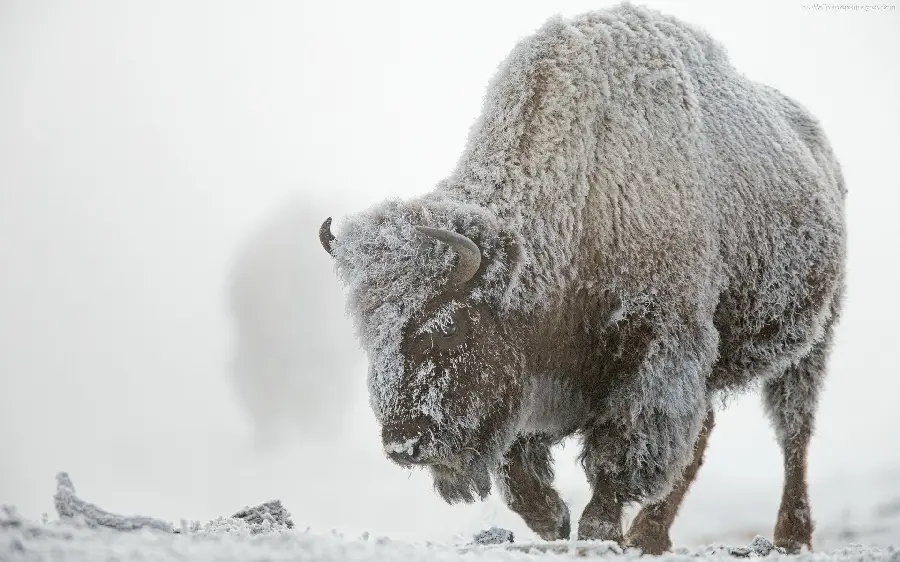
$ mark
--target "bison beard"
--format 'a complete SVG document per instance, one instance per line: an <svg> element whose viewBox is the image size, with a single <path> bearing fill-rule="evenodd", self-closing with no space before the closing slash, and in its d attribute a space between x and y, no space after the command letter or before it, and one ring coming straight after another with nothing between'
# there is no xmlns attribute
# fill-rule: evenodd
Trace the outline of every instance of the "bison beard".
<svg viewBox="0 0 900 562"><path fill-rule="evenodd" d="M433 477L435 490L446 502L451 504L460 502L471 503L479 499L485 499L491 491L490 467L485 461L475 461L460 470L434 465L429 468Z"/></svg>
<svg viewBox="0 0 900 562"><path fill-rule="evenodd" d="M835 323L841 310L845 262L844 182L840 167L818 122L799 104L770 87L750 81L732 67L723 48L703 31L667 16L628 4L566 20L555 18L517 45L489 84L482 111L455 170L430 193L408 201L390 200L346 219L335 237L327 220L318 234L348 290L348 309L370 362L369 395L387 455L401 466L429 466L438 494L452 504L486 497L494 478L508 506L545 540L569 537L569 510L553 487L551 446L569 436L582 438L582 463L593 493L578 522L578 538L617 540L656 554L670 548L669 527L702 461L716 399L759 383L785 459L785 482L774 542L793 551L811 546L813 528L806 485L806 458ZM622 508L629 502L645 503L627 534L621 531Z"/></svg>

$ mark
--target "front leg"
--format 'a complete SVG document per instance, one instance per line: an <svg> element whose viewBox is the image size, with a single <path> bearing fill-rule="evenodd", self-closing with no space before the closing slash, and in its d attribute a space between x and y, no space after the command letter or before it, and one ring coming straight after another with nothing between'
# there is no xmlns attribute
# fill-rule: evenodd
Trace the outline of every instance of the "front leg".
<svg viewBox="0 0 900 562"><path fill-rule="evenodd" d="M644 505L633 521L625 538L628 545L640 548L644 554L658 555L668 551L672 545L669 535L670 528L689 488L702 464L709 436L714 426L714 412L710 410L704 423L703 429L695 445L693 461L684 471L672 490L662 502Z"/></svg>
<svg viewBox="0 0 900 562"><path fill-rule="evenodd" d="M656 441L661 436L646 433L647 429L618 423L597 424L585 434L582 462L592 489L592 496L579 521L578 540L609 540L624 544L621 517L624 504L644 500L654 503L660 497L671 493L673 481L682 473L685 464L694 458L691 442L696 439L694 424L689 415L676 424L681 435L663 443ZM630 540L630 544L641 547L649 554L660 554L668 545L646 549L650 545L638 540ZM658 423L662 421L658 413L647 417ZM676 420L667 420L661 427L672 426ZM671 520L666 520L663 532L667 533ZM631 539L635 539L635 529L631 529Z"/></svg>
<svg viewBox="0 0 900 562"><path fill-rule="evenodd" d="M552 455L550 449L551 442L547 439L531 436L523 436L518 439L506 454L497 471L496 480L506 503L513 511L521 516L529 527L544 540L568 539L570 531L569 509L552 485L554 476Z"/></svg>
<svg viewBox="0 0 900 562"><path fill-rule="evenodd" d="M622 544L623 540L622 525L622 510L627 498L620 493L615 482L616 472L621 470L622 463L617 460L623 458L622 441L618 430L614 425L598 423L583 434L583 450L581 456L581 461L592 491L591 497L581 516L578 526L578 540L607 540Z"/></svg>
<svg viewBox="0 0 900 562"><path fill-rule="evenodd" d="M678 330L682 341L647 337L660 333L674 333L657 327L643 328L631 326L620 331L620 361L613 365L611 382L597 421L583 432L582 463L594 493L579 522L578 539L623 541L621 523L622 506L626 503L643 501L657 503L670 493L675 482L694 458L694 447L708 410L708 403L704 381L715 355L716 338L712 329Z"/></svg>
<svg viewBox="0 0 900 562"><path fill-rule="evenodd" d="M623 539L622 534L622 500L615 491L607 475L597 474L591 483L592 495L580 518L578 528L578 540L608 540L621 544Z"/></svg>

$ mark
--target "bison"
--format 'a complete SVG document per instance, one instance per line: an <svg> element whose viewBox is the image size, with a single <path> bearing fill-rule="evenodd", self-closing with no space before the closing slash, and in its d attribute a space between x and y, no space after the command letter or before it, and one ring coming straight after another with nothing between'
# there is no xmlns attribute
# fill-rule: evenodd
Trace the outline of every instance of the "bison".
<svg viewBox="0 0 900 562"><path fill-rule="evenodd" d="M398 465L428 467L438 494L450 503L487 497L493 480L509 507L546 541L570 536L569 509L553 487L552 446L570 435L581 438L581 460L593 493L578 522L577 538L612 540L658 554L670 548L669 527L702 461L717 398L758 384L784 456L785 481L774 534L776 544L795 552L811 545L812 529L806 477L806 457L844 284L845 252L844 184L840 168L819 123L804 107L771 87L749 80L732 67L723 48L701 29L657 12L627 4L566 19L555 17L515 46L489 83L481 111L454 171L427 194L410 200L389 200L344 220L335 236L328 218L318 234L348 292L347 305L368 358L370 402L381 428L384 451ZM626 534L622 532L622 505L634 502L644 505Z"/></svg>

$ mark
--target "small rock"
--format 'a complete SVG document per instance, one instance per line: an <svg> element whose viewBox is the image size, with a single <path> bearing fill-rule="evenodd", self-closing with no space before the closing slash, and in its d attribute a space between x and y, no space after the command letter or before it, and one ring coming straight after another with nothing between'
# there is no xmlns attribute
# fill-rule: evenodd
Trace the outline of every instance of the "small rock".
<svg viewBox="0 0 900 562"><path fill-rule="evenodd" d="M285 509L280 500L273 500L253 507L248 507L234 514L232 517L246 521L250 526L252 534L256 534L269 531L273 528L280 528L285 527L289 529L293 528L294 524L290 517L290 513Z"/></svg>
<svg viewBox="0 0 900 562"><path fill-rule="evenodd" d="M511 543L515 540L512 531L496 527L490 527L492 528L479 532L473 536L473 543L479 545L487 545L509 543Z"/></svg>
<svg viewBox="0 0 900 562"><path fill-rule="evenodd" d="M740 547L731 547L727 550L732 556L744 558L748 558L753 551L751 548L742 546Z"/></svg>
<svg viewBox="0 0 900 562"><path fill-rule="evenodd" d="M775 549L774 543L768 539L758 534L750 543L749 547L757 556L766 556Z"/></svg>

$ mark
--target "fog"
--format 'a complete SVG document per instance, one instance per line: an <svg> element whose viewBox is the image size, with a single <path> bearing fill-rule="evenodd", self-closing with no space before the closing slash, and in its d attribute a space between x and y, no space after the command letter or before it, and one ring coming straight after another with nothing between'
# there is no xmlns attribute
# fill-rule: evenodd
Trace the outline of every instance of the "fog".
<svg viewBox="0 0 900 562"><path fill-rule="evenodd" d="M407 2L159 2L0 0L0 499L32 517L51 511L55 471L68 470L82 496L110 510L169 518L209 519L270 498L281 498L300 527L436 541L497 523L528 537L525 526L496 499L470 506L447 506L432 491L427 475L394 467L381 455L378 428L367 405L365 358L358 348L327 256L315 235L325 216L340 217L391 196L422 194L452 170L479 109L486 82L514 43L556 12L568 15L609 4L601 1ZM697 23L723 42L741 71L798 99L820 118L843 166L848 188L849 290L809 460L813 515L826 525L863 521L878 503L900 496L898 329L900 156L900 12L842 12L805 9L801 3L653 2L646 4ZM747 395L721 413L704 466L675 526L674 541L691 543L738 534L770 534L781 493L781 456L755 395ZM269 381L249 388L235 384L236 333L230 292L236 267L247 277L242 305L281 327L270 336L301 340L290 361L306 358L290 392ZM287 405L279 437L261 447L245 402L249 392ZM558 483L577 517L588 496L571 444L559 453Z"/></svg>

